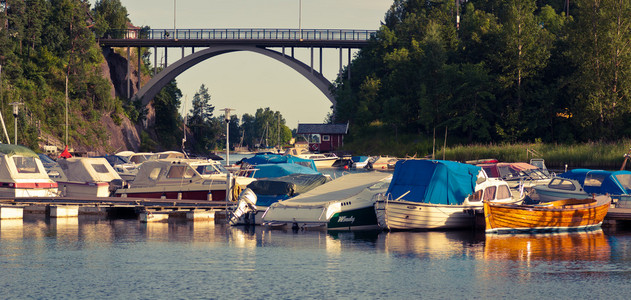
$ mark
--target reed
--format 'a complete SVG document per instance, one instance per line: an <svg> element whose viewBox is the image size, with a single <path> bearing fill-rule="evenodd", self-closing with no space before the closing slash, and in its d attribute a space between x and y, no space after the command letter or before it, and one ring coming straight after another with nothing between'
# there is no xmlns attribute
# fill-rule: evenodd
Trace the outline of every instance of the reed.
<svg viewBox="0 0 631 300"><path fill-rule="evenodd" d="M494 158L500 161L511 162L527 162L532 158L543 158L549 168L561 170L566 167L571 168L619 169L624 159L624 154L628 152L631 146L631 139L626 139L615 142L593 142L568 145L564 144L530 143L519 143L515 144L501 143L448 145L446 149L443 149L443 137L437 137L434 155L435 159L442 159L444 150L444 157L448 160L463 161ZM390 155L400 157L431 157L433 146L432 139L411 135L392 135L391 131L386 135L380 130L375 130L368 135L372 139L354 139L345 145L345 149L355 154L370 155ZM631 169L631 161L627 164Z"/></svg>
<svg viewBox="0 0 631 300"><path fill-rule="evenodd" d="M624 154L628 151L631 144L631 140L625 140L614 143L603 143L593 142L580 144L566 145L537 143L509 144L489 144L467 145L459 145L448 147L446 151L446 158L452 160L462 161L489 158L494 158L500 161L514 162L519 161L528 161L532 158L544 158L548 167L562 169L567 165L570 168L589 168L612 169L620 168L624 158Z"/></svg>

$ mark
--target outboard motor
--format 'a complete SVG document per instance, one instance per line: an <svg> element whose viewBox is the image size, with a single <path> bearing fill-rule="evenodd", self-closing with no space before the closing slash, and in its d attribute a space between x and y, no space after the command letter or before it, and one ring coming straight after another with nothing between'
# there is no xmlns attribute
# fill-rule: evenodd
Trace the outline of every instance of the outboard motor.
<svg viewBox="0 0 631 300"><path fill-rule="evenodd" d="M126 187L126 183L125 180L121 179L113 179L109 184L109 190L110 196L113 196L116 190L122 188Z"/></svg>
<svg viewBox="0 0 631 300"><path fill-rule="evenodd" d="M244 189L239 196L236 209L232 213L229 222L231 225L235 225L239 223L240 218L245 214L249 212L256 212L257 208L255 204L257 200L257 195L249 188Z"/></svg>

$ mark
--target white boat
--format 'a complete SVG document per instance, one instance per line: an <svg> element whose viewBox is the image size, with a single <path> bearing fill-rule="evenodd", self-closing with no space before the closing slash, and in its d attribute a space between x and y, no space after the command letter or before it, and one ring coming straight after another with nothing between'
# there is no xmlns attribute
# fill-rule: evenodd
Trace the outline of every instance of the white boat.
<svg viewBox="0 0 631 300"><path fill-rule="evenodd" d="M128 187L116 190L115 195L119 197L139 197L148 198L202 200L217 201L236 200L240 190L256 179L242 176L234 176L223 167L219 162L201 159L166 159L162 160L148 160L141 164L135 179Z"/></svg>
<svg viewBox="0 0 631 300"><path fill-rule="evenodd" d="M314 174L294 173L288 175L277 177L259 178L248 185L246 189L240 194L236 209L232 213L229 222L232 225L261 225L263 215L269 206L281 200L286 200L307 192L331 180L330 175ZM293 166L293 164L270 164L264 168L286 165ZM262 170L267 175L272 173ZM261 174L260 171L255 174Z"/></svg>
<svg viewBox="0 0 631 300"><path fill-rule="evenodd" d="M573 179L559 177L555 177L550 180L548 184L537 185L533 187L533 193L529 194L533 200L541 202L549 202L571 198L576 199L586 199L592 196L586 192L578 181Z"/></svg>
<svg viewBox="0 0 631 300"><path fill-rule="evenodd" d="M38 155L31 150L23 146L6 144L0 144L0 197L52 197L57 196L58 184L49 177Z"/></svg>
<svg viewBox="0 0 631 300"><path fill-rule="evenodd" d="M474 211L482 209L483 201L493 201L509 203L516 202L513 198L507 183L501 180L488 178L485 172L479 167L471 165L448 161L434 160L403 160L396 163L392 181L386 194L375 202L376 214L381 227L390 230L420 230L461 228L474 227Z"/></svg>
<svg viewBox="0 0 631 300"><path fill-rule="evenodd" d="M298 229L356 230L379 229L373 206L377 194L386 192L391 174L376 172L362 172L345 175L293 198L275 203L268 208L263 216L263 225L275 228L280 227Z"/></svg>
<svg viewBox="0 0 631 300"><path fill-rule="evenodd" d="M122 185L123 180L104 157L74 157L73 158L61 159L58 162L63 172L62 176L57 181L61 195L67 197L109 197L113 189Z"/></svg>
<svg viewBox="0 0 631 300"><path fill-rule="evenodd" d="M331 168L334 162L340 158L333 153L313 153L308 150L308 148L298 147L293 147L295 148L290 148L285 151L284 155L289 155L305 159L309 159L313 160L315 164L317 169L324 168Z"/></svg>

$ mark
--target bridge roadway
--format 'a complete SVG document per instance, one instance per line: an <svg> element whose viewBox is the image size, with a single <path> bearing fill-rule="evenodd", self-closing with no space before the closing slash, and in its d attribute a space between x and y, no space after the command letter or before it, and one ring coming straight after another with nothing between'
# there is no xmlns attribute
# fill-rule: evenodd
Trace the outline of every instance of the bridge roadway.
<svg viewBox="0 0 631 300"><path fill-rule="evenodd" d="M261 47L291 47L318 48L360 48L367 45L370 38L377 32L373 30L316 29L312 30L277 29L180 29L176 30L170 29L137 29L132 30L118 30L110 31L105 37L98 40L100 45L104 47L207 47L219 45L245 45Z"/></svg>

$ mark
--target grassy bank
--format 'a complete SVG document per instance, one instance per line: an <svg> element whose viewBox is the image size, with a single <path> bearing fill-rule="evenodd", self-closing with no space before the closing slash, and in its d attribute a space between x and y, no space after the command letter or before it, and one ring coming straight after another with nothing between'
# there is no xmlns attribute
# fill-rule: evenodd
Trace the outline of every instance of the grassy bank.
<svg viewBox="0 0 631 300"><path fill-rule="evenodd" d="M492 158L508 162L528 161L532 157L544 158L548 167L555 169L564 169L565 165L571 168L619 169L624 159L624 154L628 152L631 145L631 140L623 140L613 143L600 143L596 142L570 145L535 143L507 144L484 144L464 145L449 144L449 136L447 147L443 150L444 136L436 139L434 154L436 159L442 159L462 161ZM434 146L433 139L409 135L402 135L390 132L386 133L381 130L376 130L362 134L371 138L362 138L354 137L345 144L344 150L359 155L390 155L400 157L406 157L410 156L421 157L431 156ZM629 163L627 169L631 169L631 163Z"/></svg>

